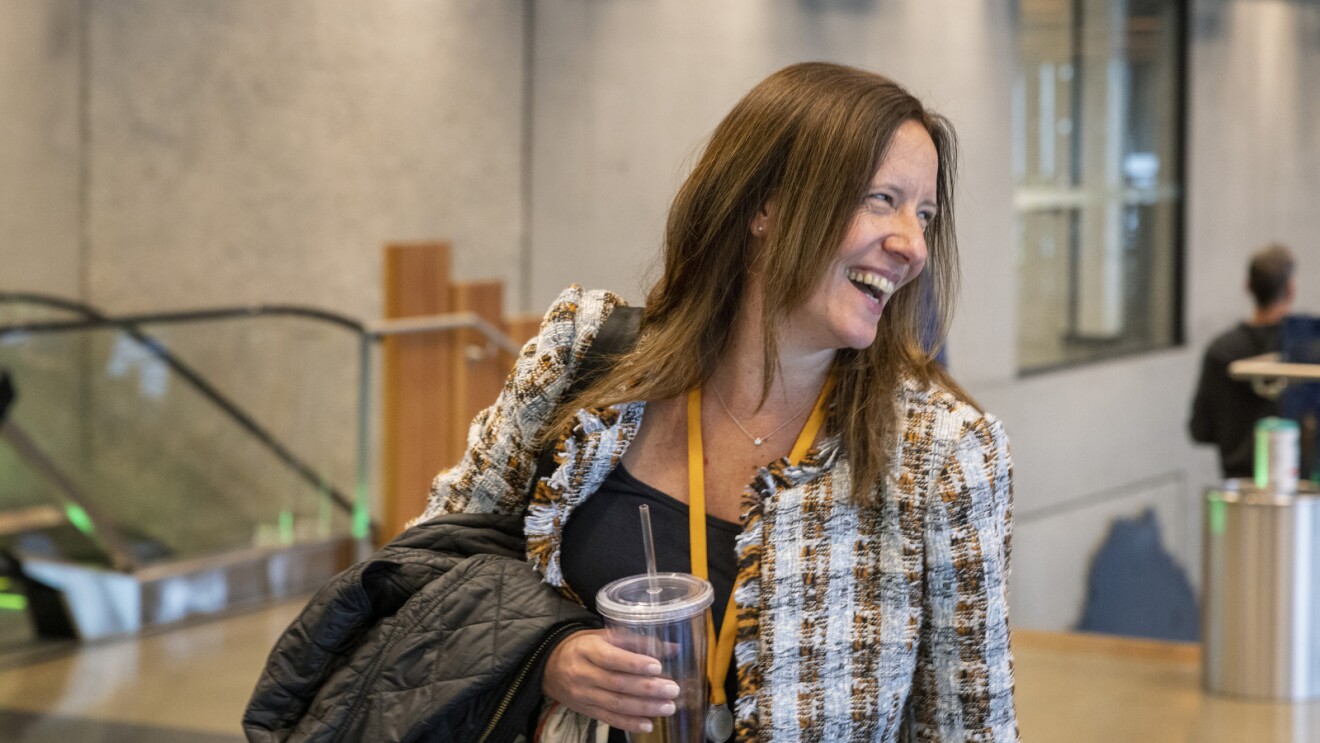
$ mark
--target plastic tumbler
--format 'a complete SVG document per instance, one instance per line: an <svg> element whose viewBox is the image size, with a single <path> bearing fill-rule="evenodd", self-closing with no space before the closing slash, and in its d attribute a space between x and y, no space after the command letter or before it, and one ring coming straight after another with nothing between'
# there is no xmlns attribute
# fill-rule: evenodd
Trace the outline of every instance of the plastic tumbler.
<svg viewBox="0 0 1320 743"><path fill-rule="evenodd" d="M655 658L661 663L662 676L676 682L680 689L673 716L652 718L653 728L651 733L627 733L631 743L702 743L707 700L706 666L708 614L713 598L713 589L708 581L686 573L659 573L653 576L643 574L616 580L599 590L596 609L604 617L607 640L618 647Z"/></svg>

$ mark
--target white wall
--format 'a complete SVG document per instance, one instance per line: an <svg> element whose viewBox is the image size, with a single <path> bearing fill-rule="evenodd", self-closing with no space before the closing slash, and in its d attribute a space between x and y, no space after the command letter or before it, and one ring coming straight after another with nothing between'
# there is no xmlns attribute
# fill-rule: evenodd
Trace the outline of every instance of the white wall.
<svg viewBox="0 0 1320 743"><path fill-rule="evenodd" d="M1188 122L1192 155L1188 177L1195 187L1188 204L1187 308L1191 341L1198 347L1243 312L1244 272L1248 252L1269 240L1281 240L1292 246L1299 258L1298 308L1320 313L1320 170L1320 6L1313 2L1262 0L1227 2L1205 0L1198 4L1190 64L1193 114Z"/></svg>

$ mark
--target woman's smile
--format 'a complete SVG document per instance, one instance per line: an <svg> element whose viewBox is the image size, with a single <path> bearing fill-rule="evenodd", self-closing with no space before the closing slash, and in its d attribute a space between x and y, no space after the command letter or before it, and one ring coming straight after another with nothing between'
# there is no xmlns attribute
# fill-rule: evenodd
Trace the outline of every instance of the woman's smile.
<svg viewBox="0 0 1320 743"><path fill-rule="evenodd" d="M858 290L874 299L878 303L882 304L897 288L897 282L890 279L879 273L862 269L849 269L846 274L847 278Z"/></svg>

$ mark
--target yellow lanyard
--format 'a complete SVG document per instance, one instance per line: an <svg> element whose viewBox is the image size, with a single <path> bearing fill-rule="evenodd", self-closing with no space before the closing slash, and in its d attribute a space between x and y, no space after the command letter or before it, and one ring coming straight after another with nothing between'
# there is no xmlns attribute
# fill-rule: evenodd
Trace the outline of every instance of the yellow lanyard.
<svg viewBox="0 0 1320 743"><path fill-rule="evenodd" d="M700 578L709 580L706 541L706 513L704 483L704 462L701 431L701 392L698 388L689 391L687 411L691 571ZM707 676L710 687L710 704L715 705L726 705L725 680L731 663L736 632L735 578L718 635L714 634L712 621L708 618L708 637L712 638L708 645ZM817 399L812 412L800 433L789 456L789 463L796 465L804 458L824 421L826 413L826 400L833 383L832 375L826 381Z"/></svg>

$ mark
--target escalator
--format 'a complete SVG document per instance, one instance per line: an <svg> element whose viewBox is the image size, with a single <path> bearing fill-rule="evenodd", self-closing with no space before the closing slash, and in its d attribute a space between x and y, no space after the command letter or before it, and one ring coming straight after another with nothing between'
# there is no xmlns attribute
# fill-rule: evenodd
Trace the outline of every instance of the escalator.
<svg viewBox="0 0 1320 743"><path fill-rule="evenodd" d="M156 626L257 605L310 590L350 563L371 542L365 483L369 341L361 326L347 318L303 308L243 308L111 318L80 304L40 295L0 294L0 568L0 663L74 641L138 632Z"/></svg>

